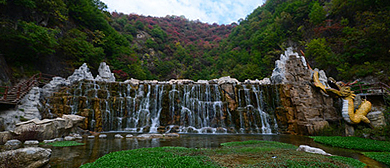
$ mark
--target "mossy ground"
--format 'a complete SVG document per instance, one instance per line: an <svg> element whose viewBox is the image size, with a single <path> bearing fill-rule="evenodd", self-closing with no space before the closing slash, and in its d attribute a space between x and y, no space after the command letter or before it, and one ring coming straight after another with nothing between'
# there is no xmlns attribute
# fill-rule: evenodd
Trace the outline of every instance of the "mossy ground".
<svg viewBox="0 0 390 168"><path fill-rule="evenodd" d="M316 142L331 146L336 147L351 149L356 149L358 150L371 151L390 152L390 141L379 141L370 139L366 139L357 137L351 137L331 136L314 136L313 138L315 142Z"/></svg>
<svg viewBox="0 0 390 168"><path fill-rule="evenodd" d="M48 145L56 147L65 147L74 146L78 146L85 145L84 143L80 143L75 141L55 141L57 142L49 143L40 143L43 145Z"/></svg>
<svg viewBox="0 0 390 168"><path fill-rule="evenodd" d="M146 148L124 151L110 153L100 158L94 162L83 165L80 167L363 167L366 165L359 161L351 158L339 157L332 157L296 151L296 146L279 142L265 141L245 141L243 142L233 142L221 144L222 148L210 149L195 149L180 147L168 147Z"/></svg>
<svg viewBox="0 0 390 168"><path fill-rule="evenodd" d="M312 137L314 140L316 142L335 147L336 147L361 150L368 151L376 151L374 152L361 152L366 156L390 166L390 142L388 141L379 141L370 139L366 139L357 137L346 137L334 136L328 137L322 136L318 136L316 137Z"/></svg>

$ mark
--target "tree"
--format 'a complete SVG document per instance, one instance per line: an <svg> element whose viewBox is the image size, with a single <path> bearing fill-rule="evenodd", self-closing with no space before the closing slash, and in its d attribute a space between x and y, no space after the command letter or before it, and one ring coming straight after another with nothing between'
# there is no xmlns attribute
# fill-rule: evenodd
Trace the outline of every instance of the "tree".
<svg viewBox="0 0 390 168"><path fill-rule="evenodd" d="M316 25L321 23L325 20L326 16L326 12L322 6L320 6L320 4L316 1L315 3L314 1L313 7L312 5L311 11L309 15L310 22Z"/></svg>

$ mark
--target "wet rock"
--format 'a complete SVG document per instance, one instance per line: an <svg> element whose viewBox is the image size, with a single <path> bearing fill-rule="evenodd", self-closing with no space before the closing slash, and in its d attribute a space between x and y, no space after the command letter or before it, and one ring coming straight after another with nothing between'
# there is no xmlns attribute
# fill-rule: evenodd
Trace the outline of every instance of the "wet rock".
<svg viewBox="0 0 390 168"><path fill-rule="evenodd" d="M10 140L5 143L5 145L6 149L10 150L11 149L16 149L21 147L22 146L22 142L18 140L14 139L15 140Z"/></svg>
<svg viewBox="0 0 390 168"><path fill-rule="evenodd" d="M267 85L271 84L271 82L269 78L265 78L261 80L255 79L257 80L252 80L248 79L244 81L244 84L256 84L263 85Z"/></svg>
<svg viewBox="0 0 390 168"><path fill-rule="evenodd" d="M89 136L86 138L91 139L95 139L95 136L91 135L93 136Z"/></svg>
<svg viewBox="0 0 390 168"><path fill-rule="evenodd" d="M301 151L309 153L321 154L322 155L331 156L331 154L327 153L323 150L319 148L312 147L305 145L300 145L297 150L297 151Z"/></svg>
<svg viewBox="0 0 390 168"><path fill-rule="evenodd" d="M138 135L137 138L147 139L158 138L163 138L164 135L162 134L140 134L142 135Z"/></svg>
<svg viewBox="0 0 390 168"><path fill-rule="evenodd" d="M55 138L55 141L59 142L64 141L64 138Z"/></svg>
<svg viewBox="0 0 390 168"><path fill-rule="evenodd" d="M67 136L63 139L66 141L74 141L75 139L76 138L71 136Z"/></svg>
<svg viewBox="0 0 390 168"><path fill-rule="evenodd" d="M135 79L131 78L130 80L127 80L123 83L129 83L135 86L135 85L139 85L140 81L140 80Z"/></svg>
<svg viewBox="0 0 390 168"><path fill-rule="evenodd" d="M177 80L173 79L169 81L169 84L173 85L174 84L182 85L185 84L192 84L195 82L193 80L185 79L181 79Z"/></svg>
<svg viewBox="0 0 390 168"><path fill-rule="evenodd" d="M121 136L123 135L117 134L113 137L116 139L123 139L125 137Z"/></svg>
<svg viewBox="0 0 390 168"><path fill-rule="evenodd" d="M99 137L101 139L106 139L107 137L107 135L105 134L100 134Z"/></svg>
<svg viewBox="0 0 390 168"><path fill-rule="evenodd" d="M222 77L216 80L219 82L216 82L220 85L223 84L236 84L240 83L237 79L233 78L229 77L231 76L225 76L227 77Z"/></svg>
<svg viewBox="0 0 390 168"><path fill-rule="evenodd" d="M227 133L227 129L220 127L219 126L216 130L216 133Z"/></svg>
<svg viewBox="0 0 390 168"><path fill-rule="evenodd" d="M176 133L169 133L164 135L165 137L169 137L174 138L172 137L176 138L181 136L180 135Z"/></svg>
<svg viewBox="0 0 390 168"><path fill-rule="evenodd" d="M17 167L36 168L43 167L49 163L49 161L51 154L51 149L47 149L35 147L30 147L28 148L22 148L20 149L3 152L0 153L0 167Z"/></svg>
<svg viewBox="0 0 390 168"><path fill-rule="evenodd" d="M38 145L39 143L39 141L35 140L27 140L29 141L25 141L24 144L25 145Z"/></svg>
<svg viewBox="0 0 390 168"><path fill-rule="evenodd" d="M56 142L56 139L53 139L49 140L43 140L43 143L52 143Z"/></svg>
<svg viewBox="0 0 390 168"><path fill-rule="evenodd" d="M126 138L133 138L134 136L132 134L128 134L127 133Z"/></svg>
<svg viewBox="0 0 390 168"><path fill-rule="evenodd" d="M160 126L157 128L157 132L160 133L165 133L166 129L165 131L166 127L164 126Z"/></svg>

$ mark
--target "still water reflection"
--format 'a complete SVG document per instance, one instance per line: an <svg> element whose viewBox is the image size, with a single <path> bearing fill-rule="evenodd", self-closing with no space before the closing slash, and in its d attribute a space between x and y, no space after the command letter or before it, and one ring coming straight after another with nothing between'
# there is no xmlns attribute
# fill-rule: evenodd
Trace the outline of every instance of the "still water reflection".
<svg viewBox="0 0 390 168"><path fill-rule="evenodd" d="M169 146L178 146L192 148L219 148L221 143L236 141L259 140L276 141L293 144L297 146L302 145L309 145L315 147L319 147L323 149L327 152L336 155L350 157L357 159L365 163L370 167L385 167L385 166L373 160L362 155L358 151L329 147L313 142L311 138L301 136L287 135L270 135L248 134L182 134L180 138L162 139L137 139L133 138L123 139L114 139L114 134L108 134L107 139L84 139L80 141L87 144L83 146L71 147L52 147L53 152L51 157L50 164L52 167L67 168L79 167L80 165L92 162L106 154L117 151L143 148Z"/></svg>

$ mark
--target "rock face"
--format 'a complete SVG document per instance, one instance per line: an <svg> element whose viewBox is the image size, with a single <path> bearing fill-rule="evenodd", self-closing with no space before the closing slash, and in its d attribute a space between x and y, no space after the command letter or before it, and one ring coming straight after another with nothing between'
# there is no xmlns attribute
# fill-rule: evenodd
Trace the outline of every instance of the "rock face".
<svg viewBox="0 0 390 168"><path fill-rule="evenodd" d="M385 118L383 112L381 111L373 111L367 114L367 118L370 120L370 124L374 127L386 126Z"/></svg>
<svg viewBox="0 0 390 168"><path fill-rule="evenodd" d="M29 92L27 95L25 95L21 101L21 104L16 106L16 108L7 110L0 113L0 127L4 128L0 128L0 132L2 130L13 130L15 126L16 123L20 122L20 120L25 119L23 120L37 119L41 119L41 117L40 113L38 109L41 104L39 99L41 94L40 93L40 89L37 87L33 87Z"/></svg>
<svg viewBox="0 0 390 168"><path fill-rule="evenodd" d="M70 83L71 84L77 81L84 80L94 80L94 78L88 67L86 63L84 63L80 68L75 70L75 71L72 75L67 78L67 79Z"/></svg>
<svg viewBox="0 0 390 168"><path fill-rule="evenodd" d="M41 116L39 112L38 107L41 106L39 98L40 98L40 91L39 87L33 87L27 95L22 99L21 103L22 104L18 106L18 109L23 109L24 113L25 113L23 117L26 119L30 120L33 119L41 119Z"/></svg>
<svg viewBox="0 0 390 168"><path fill-rule="evenodd" d="M3 152L0 153L0 167L17 167L34 168L38 168L47 165L51 156L51 149L47 149L34 147L29 147L31 148L22 148L20 149Z"/></svg>
<svg viewBox="0 0 390 168"><path fill-rule="evenodd" d="M20 137L24 139L39 139L37 140L51 139L68 135L71 132L77 132L78 126L83 122L84 118L79 116L70 115L66 116L66 114L64 118L48 119L40 120L36 119L30 120L26 122L19 123L15 126L17 126L13 132L15 134ZM27 136L29 137L24 137Z"/></svg>
<svg viewBox="0 0 390 168"><path fill-rule="evenodd" d="M115 82L115 77L113 73L111 73L111 71L108 65L104 62L102 62L102 64L101 62L98 70L99 74L96 78L95 80L102 81L111 82Z"/></svg>
<svg viewBox="0 0 390 168"><path fill-rule="evenodd" d="M291 48L285 52L285 55L282 54L280 60L276 61L274 70L270 81L275 84L282 84L279 91L281 106L276 109L276 116L280 124L285 127L280 129L292 134L298 134L313 135L325 127L329 125L328 121L336 121L340 119L333 105L333 99L325 96L317 89L311 86L312 70L309 69L303 56L300 56L296 53L292 52ZM324 73L319 74L323 74L321 78L326 81L326 77Z"/></svg>

